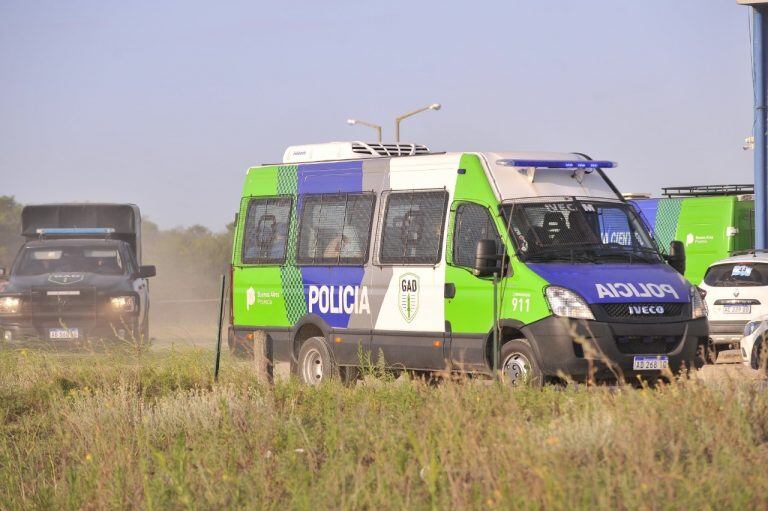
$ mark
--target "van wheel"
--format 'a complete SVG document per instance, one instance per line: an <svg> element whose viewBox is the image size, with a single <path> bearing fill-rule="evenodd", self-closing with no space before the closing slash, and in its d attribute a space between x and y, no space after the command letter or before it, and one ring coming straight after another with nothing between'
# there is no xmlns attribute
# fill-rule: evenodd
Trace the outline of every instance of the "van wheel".
<svg viewBox="0 0 768 511"><path fill-rule="evenodd" d="M311 337L304 342L301 347L298 358L298 376L303 383L310 385L318 385L339 377L339 369L334 360L331 352L324 338L320 337Z"/></svg>
<svg viewBox="0 0 768 511"><path fill-rule="evenodd" d="M504 344L501 349L500 366L500 376L502 381L508 385L513 387L526 386L539 387L543 385L543 375L538 363L530 346L526 341L520 340L513 340Z"/></svg>

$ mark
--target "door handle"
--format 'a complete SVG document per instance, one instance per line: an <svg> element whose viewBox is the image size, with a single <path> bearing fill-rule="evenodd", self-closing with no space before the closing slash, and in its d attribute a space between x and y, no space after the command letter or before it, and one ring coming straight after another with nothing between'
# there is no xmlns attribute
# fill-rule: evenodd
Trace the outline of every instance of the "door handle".
<svg viewBox="0 0 768 511"><path fill-rule="evenodd" d="M449 299L451 299L455 297L456 293L456 287L454 283L445 283L444 286L444 298Z"/></svg>

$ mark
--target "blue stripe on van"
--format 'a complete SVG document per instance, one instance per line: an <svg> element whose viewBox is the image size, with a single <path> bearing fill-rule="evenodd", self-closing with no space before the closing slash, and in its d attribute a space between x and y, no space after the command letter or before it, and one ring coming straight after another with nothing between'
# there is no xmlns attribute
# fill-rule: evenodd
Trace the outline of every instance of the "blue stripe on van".
<svg viewBox="0 0 768 511"><path fill-rule="evenodd" d="M326 266L305 266L300 268L308 312L320 316L330 327L347 328L353 308L350 299L350 293L359 292L364 273L363 267ZM300 213L302 205L302 196L306 194L348 192L362 192L362 161L343 161L326 163L302 164L298 165L298 195L297 206Z"/></svg>
<svg viewBox="0 0 768 511"><path fill-rule="evenodd" d="M658 197L653 199L637 199L629 201L631 203L638 209L645 220L647 222L652 234L654 234L659 203Z"/></svg>

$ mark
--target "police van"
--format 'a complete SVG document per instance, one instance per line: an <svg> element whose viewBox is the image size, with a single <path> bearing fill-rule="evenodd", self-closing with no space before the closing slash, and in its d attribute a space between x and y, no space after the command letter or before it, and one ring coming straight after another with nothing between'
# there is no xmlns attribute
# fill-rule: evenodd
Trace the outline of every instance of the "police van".
<svg viewBox="0 0 768 511"><path fill-rule="evenodd" d="M626 202L604 172L616 164L570 153L432 153L422 145L340 142L288 147L281 162L248 169L235 232L232 261L230 349L246 353L255 335L266 335L265 354L272 364L287 362L302 381L313 384L332 378L354 379L362 362L418 371L447 371L500 376L507 382L540 384L551 377L566 376L577 380L658 375L663 370L677 371L693 364L708 335L705 306L697 289L683 278L684 254L681 242L673 242L669 256L662 256L635 209Z"/></svg>

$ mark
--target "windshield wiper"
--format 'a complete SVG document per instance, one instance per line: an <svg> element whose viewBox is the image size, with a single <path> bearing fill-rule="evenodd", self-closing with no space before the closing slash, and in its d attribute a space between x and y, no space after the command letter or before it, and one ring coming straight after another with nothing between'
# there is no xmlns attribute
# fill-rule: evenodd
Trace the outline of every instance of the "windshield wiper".
<svg viewBox="0 0 768 511"><path fill-rule="evenodd" d="M625 249L616 247L604 246L602 247L595 247L595 252L601 257L619 257L628 259L630 264L634 264L635 260L647 263L654 263L659 262L656 252L650 249L643 250L639 248L634 249ZM640 253L634 251L639 249Z"/></svg>
<svg viewBox="0 0 768 511"><path fill-rule="evenodd" d="M580 262L586 262L600 264L600 260L582 247L575 248L571 247L547 247L537 250L535 253L523 254L518 253L518 256L523 256L526 261L553 262L569 262L573 263Z"/></svg>

